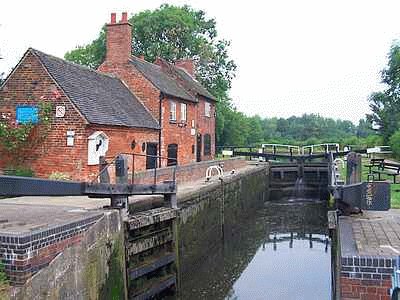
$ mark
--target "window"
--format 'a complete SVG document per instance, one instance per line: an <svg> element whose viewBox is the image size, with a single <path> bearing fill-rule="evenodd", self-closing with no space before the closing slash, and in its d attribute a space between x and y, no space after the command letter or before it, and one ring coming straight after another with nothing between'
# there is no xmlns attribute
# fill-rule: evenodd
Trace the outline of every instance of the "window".
<svg viewBox="0 0 400 300"><path fill-rule="evenodd" d="M170 166L177 165L177 161L178 145L176 144L169 144L167 149L168 157L167 166Z"/></svg>
<svg viewBox="0 0 400 300"><path fill-rule="evenodd" d="M205 102L205 116L207 117L211 117L211 104L209 102Z"/></svg>
<svg viewBox="0 0 400 300"><path fill-rule="evenodd" d="M183 121L186 122L187 120L187 104L183 103L181 103L181 114L180 118L182 122Z"/></svg>
<svg viewBox="0 0 400 300"><path fill-rule="evenodd" d="M176 121L176 103L172 101L170 101L170 111L169 120L172 121Z"/></svg>
<svg viewBox="0 0 400 300"><path fill-rule="evenodd" d="M211 155L211 138L210 134L205 134L204 137L204 155Z"/></svg>

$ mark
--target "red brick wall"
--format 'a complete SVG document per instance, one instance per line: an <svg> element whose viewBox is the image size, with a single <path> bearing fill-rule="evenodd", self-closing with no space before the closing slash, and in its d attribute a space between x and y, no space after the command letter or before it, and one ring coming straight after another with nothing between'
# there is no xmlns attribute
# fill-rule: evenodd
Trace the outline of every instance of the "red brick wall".
<svg viewBox="0 0 400 300"><path fill-rule="evenodd" d="M85 151L87 142L85 136L85 121L69 100L50 77L36 56L28 51L26 56L8 79L0 93L0 113L10 113L12 121L16 119L16 105L36 105L42 97L53 104L52 119L52 127L46 139L41 145L34 149L29 154L29 158L26 160L25 165L32 168L37 176L46 177L55 171L66 173L74 173L76 178L81 176L84 166L84 161L81 157ZM66 147L66 131L71 130L75 131L75 143L74 147ZM55 118L55 108L58 104L66 107L66 112L64 118ZM0 161L0 167L3 168L8 166L12 163L2 155ZM54 95L55 90L61 96L57 99Z"/></svg>
<svg viewBox="0 0 400 300"><path fill-rule="evenodd" d="M167 149L169 144L178 144L178 165L185 165L194 162L196 158L196 152L192 153L192 147L196 142L196 136L191 134L191 121L196 119L196 104L192 102L180 100L181 99L170 97L165 97L162 101L162 138L161 140L162 148L161 152L163 156L167 156ZM181 128L181 103L187 103L187 120ZM170 109L170 102L173 101L176 103L176 122L169 121ZM162 165L166 166L166 160Z"/></svg>
<svg viewBox="0 0 400 300"><path fill-rule="evenodd" d="M197 125L198 131L202 136L203 141L202 142L202 160L210 160L214 159L215 155L215 125L216 127L215 118L215 102L211 101L207 101L206 98L201 96L199 100L197 112ZM211 135L211 155L204 155L204 135L208 133ZM211 110L210 117L205 117L205 103L208 102L211 104Z"/></svg>
<svg viewBox="0 0 400 300"><path fill-rule="evenodd" d="M158 130L135 128L126 128L95 125L89 125L86 132L86 136L89 136L96 131L102 131L109 137L109 147L107 153L107 157L114 157L120 153L129 153L146 154L146 148L142 152L142 144L147 142L158 143ZM135 160L135 171L145 170L146 158L144 157L137 157ZM86 178L93 179L98 174L99 166L95 165L96 166L87 166L87 170ZM131 144L134 139L136 143L136 146L132 151ZM129 158L128 163L129 168L131 168L131 158ZM114 168L110 168L110 173L112 174ZM87 157L87 148L86 149L85 156ZM87 158L86 159L87 164Z"/></svg>
<svg viewBox="0 0 400 300"><path fill-rule="evenodd" d="M354 279L352 278L340 277L341 300L352 300L356 299L365 300L390 300L389 292L388 292L392 285L391 279L384 280L362 279Z"/></svg>
<svg viewBox="0 0 400 300"><path fill-rule="evenodd" d="M122 20L118 23L116 23L115 14L112 15L110 24L107 24L106 43L107 50L106 53L106 61L113 63L126 63L129 59L131 55L131 50L132 30L131 26L128 22L126 13L123 13Z"/></svg>
<svg viewBox="0 0 400 300"><path fill-rule="evenodd" d="M87 125L86 122L75 107L53 81L34 54L28 53L19 66L10 77L4 87L0 92L0 113L11 113L11 119L15 120L16 105L36 105L41 98L49 99L53 104L53 108L50 132L44 142L30 153L24 165L31 168L38 177L47 177L54 172L61 172L76 180L87 180L93 178L98 172L98 166L88 166L87 161L88 136L97 131L104 131L109 138L109 149L106 156L114 156L121 152L131 152L131 143L134 139L137 144L134 152L141 152L142 142L158 142L158 131L150 129L131 128ZM74 146L66 146L66 134L67 130L75 131ZM66 107L66 115L62 118L55 118L55 108L58 104ZM1 155L0 168L4 169L10 165L10 160ZM145 159L137 162L136 169L141 170L145 169ZM59 100L54 97L55 89L60 95Z"/></svg>

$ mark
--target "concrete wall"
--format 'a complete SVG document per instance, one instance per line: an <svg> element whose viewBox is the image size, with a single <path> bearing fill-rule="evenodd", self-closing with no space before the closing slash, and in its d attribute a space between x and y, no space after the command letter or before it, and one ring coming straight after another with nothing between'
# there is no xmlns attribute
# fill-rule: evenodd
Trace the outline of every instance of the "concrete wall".
<svg viewBox="0 0 400 300"><path fill-rule="evenodd" d="M25 299L29 300L44 299L66 299L70 300L105 299L123 299L125 292L124 270L125 264L123 233L123 229L118 211L110 211L105 213L103 218L101 219L86 232L80 243L67 248L52 261L49 266L36 273L24 286L11 288L10 299Z"/></svg>

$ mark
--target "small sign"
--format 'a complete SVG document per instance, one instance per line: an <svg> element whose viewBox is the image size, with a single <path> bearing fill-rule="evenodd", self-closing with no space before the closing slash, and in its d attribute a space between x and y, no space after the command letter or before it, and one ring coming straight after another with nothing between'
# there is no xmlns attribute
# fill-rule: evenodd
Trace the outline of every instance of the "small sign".
<svg viewBox="0 0 400 300"><path fill-rule="evenodd" d="M233 155L233 151L231 150L223 150L222 153L223 156L232 156Z"/></svg>
<svg viewBox="0 0 400 300"><path fill-rule="evenodd" d="M196 133L196 131L193 127L191 130L191 134L193 137Z"/></svg>
<svg viewBox="0 0 400 300"><path fill-rule="evenodd" d="M66 135L67 137L67 146L74 146L74 140L75 132L73 131L67 131Z"/></svg>
<svg viewBox="0 0 400 300"><path fill-rule="evenodd" d="M65 106L56 106L56 116L57 118L61 118L65 116Z"/></svg>
<svg viewBox="0 0 400 300"><path fill-rule="evenodd" d="M19 124L29 124L27 123L37 124L38 122L38 108L35 106L17 106L16 109L16 122Z"/></svg>

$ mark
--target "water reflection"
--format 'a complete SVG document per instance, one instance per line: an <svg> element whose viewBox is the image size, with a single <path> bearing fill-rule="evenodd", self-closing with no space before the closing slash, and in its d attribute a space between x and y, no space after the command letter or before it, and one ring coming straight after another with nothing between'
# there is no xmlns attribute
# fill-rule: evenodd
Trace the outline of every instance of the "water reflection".
<svg viewBox="0 0 400 300"><path fill-rule="evenodd" d="M252 218L239 219L225 227L224 240L219 243L211 243L210 249L203 249L207 254L193 268L187 265L181 275L181 299L299 299L316 300L330 299L331 274L330 269L330 241L328 235L326 223L326 206L324 202L304 202L295 201L289 202L269 203Z"/></svg>

